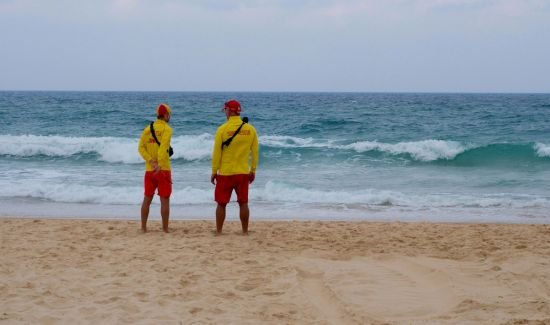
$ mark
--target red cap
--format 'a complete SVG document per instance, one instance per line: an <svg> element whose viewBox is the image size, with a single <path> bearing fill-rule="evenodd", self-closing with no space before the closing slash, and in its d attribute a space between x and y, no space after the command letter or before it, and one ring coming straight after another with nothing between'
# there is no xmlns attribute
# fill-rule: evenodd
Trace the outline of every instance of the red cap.
<svg viewBox="0 0 550 325"><path fill-rule="evenodd" d="M157 108L156 113L157 111L157 116L163 116L167 113L171 113L171 109L170 108L167 104L163 103L161 103Z"/></svg>
<svg viewBox="0 0 550 325"><path fill-rule="evenodd" d="M236 100L232 100L225 102L224 109L228 109L236 113L240 113L241 109L241 107L240 103Z"/></svg>

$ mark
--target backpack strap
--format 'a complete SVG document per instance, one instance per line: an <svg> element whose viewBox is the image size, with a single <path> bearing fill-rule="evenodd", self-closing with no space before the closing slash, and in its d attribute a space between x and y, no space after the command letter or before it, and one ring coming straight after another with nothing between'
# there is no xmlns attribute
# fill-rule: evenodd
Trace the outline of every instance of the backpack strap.
<svg viewBox="0 0 550 325"><path fill-rule="evenodd" d="M243 126L243 125L247 123L248 122L244 121L243 122L238 128L233 135L222 143L222 151L224 147L225 146L229 146L235 137L240 131Z"/></svg>
<svg viewBox="0 0 550 325"><path fill-rule="evenodd" d="M153 126L154 122L151 122L150 125L150 130L153 137L156 142L159 146L161 145L159 141L156 136L155 131ZM169 157L171 157L174 153L173 148L170 146L167 150Z"/></svg>
<svg viewBox="0 0 550 325"><path fill-rule="evenodd" d="M160 146L160 143L156 136L155 131L153 126L154 122L151 122L150 125L150 130L153 137L157 144Z"/></svg>

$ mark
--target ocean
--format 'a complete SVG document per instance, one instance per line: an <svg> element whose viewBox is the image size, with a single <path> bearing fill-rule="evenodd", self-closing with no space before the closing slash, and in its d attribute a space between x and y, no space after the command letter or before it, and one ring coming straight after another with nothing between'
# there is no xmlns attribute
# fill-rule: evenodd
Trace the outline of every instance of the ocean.
<svg viewBox="0 0 550 325"><path fill-rule="evenodd" d="M243 114L259 132L260 160L256 178L250 189L251 220L344 220L550 223L550 94L330 93L116 92L5 92L0 92L0 113L3 123L0 134L0 216L115 219L139 219L139 209L143 194L143 162L137 151L138 139L144 127L154 119L155 107L162 102L168 103L173 111L171 122L174 131L172 142L175 154L172 158L173 187L171 219L195 219L214 220L213 186L209 183L211 154L215 129L226 120L221 108L226 100L234 98L243 104ZM236 201L229 205L228 220L238 220ZM158 198L155 198L150 218L159 219Z"/></svg>

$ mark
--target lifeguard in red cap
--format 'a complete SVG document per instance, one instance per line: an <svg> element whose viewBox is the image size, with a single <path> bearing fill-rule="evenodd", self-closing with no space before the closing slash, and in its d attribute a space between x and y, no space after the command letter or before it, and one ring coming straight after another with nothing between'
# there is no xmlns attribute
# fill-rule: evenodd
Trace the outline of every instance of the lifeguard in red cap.
<svg viewBox="0 0 550 325"><path fill-rule="evenodd" d="M162 103L156 108L157 120L149 125L143 130L139 143L138 150L141 156L145 161L144 192L144 197L141 209L141 228L143 232L147 231L147 221L149 213L149 209L156 190L160 198L161 206L162 227L164 232L169 232L168 227L170 208L169 202L172 191L172 182L170 161L170 157L172 152L170 144L172 133L172 129L169 124L171 113L170 107L166 104Z"/></svg>
<svg viewBox="0 0 550 325"><path fill-rule="evenodd" d="M221 235L226 213L226 205L230 200L233 190L235 190L240 209L240 217L243 234L248 234L249 213L248 200L248 193L249 185L254 181L256 169L258 162L258 138L255 128L240 118L241 106L239 102L235 100L225 102L224 109L227 121L217 129L213 148L211 181L215 186L215 199L217 203L216 216L216 234Z"/></svg>

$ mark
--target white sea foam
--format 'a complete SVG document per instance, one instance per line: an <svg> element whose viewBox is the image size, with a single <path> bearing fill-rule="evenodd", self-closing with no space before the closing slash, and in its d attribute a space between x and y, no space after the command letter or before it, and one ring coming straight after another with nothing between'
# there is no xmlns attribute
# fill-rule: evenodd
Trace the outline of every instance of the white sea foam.
<svg viewBox="0 0 550 325"><path fill-rule="evenodd" d="M57 157L68 157L72 155L94 153L99 156L99 160L112 163L137 164L143 162L137 151L137 139L114 137L76 137L25 135L18 136L0 135L0 155L9 155L23 157L42 155ZM292 148L324 148L334 150L354 151L360 153L375 151L386 153L392 155L410 155L413 159L421 161L432 161L442 159L453 159L458 155L474 147L470 145L465 145L459 142L429 139L425 140L393 143L386 143L375 141L360 141L349 144L341 144L341 141L294 137L290 136L274 136L266 135L259 138L261 146L266 147L285 149ZM213 139L211 134L204 133L200 135L186 135L174 137L171 144L176 154L171 159L182 159L188 161L206 160L211 158ZM550 157L550 145L538 143L533 147L539 157Z"/></svg>
<svg viewBox="0 0 550 325"><path fill-rule="evenodd" d="M411 155L414 159L422 161L432 161L440 159L452 159L469 148L456 141L430 140L421 140L423 141L403 142L392 144L382 143L374 141L362 141L347 145L337 146L342 149L351 149L360 153L374 150L389 153L394 155L405 154Z"/></svg>
<svg viewBox="0 0 550 325"><path fill-rule="evenodd" d="M370 189L352 192L344 191L324 191L308 189L291 186L286 184L268 181L262 190L253 192L254 199L271 202L319 203L327 204L359 204L386 205L409 204L415 203L410 200L404 195L398 192L374 190Z"/></svg>
<svg viewBox="0 0 550 325"><path fill-rule="evenodd" d="M87 153L96 150L98 143L107 143L109 144L113 142L113 138L95 138L73 137L51 136L23 135L19 136L3 135L0 138L0 154L4 155L25 156L41 155L54 156L68 156L80 153Z"/></svg>
<svg viewBox="0 0 550 325"><path fill-rule="evenodd" d="M311 138L303 138L288 136L263 136L259 138L261 144L273 147L286 148L322 148L346 150L353 150L359 153L371 151L378 151L388 153L393 155L406 154L411 155L414 159L422 161L431 161L441 159L451 159L470 148L456 141L432 140L434 139L406 142L400 142L395 144L376 142L378 141L361 141L345 145L336 144L335 141L327 140L322 141Z"/></svg>
<svg viewBox="0 0 550 325"><path fill-rule="evenodd" d="M317 143L314 139L310 137L306 138L295 137L289 136L275 136L265 135L259 137L259 141L261 145L277 148L296 148L319 147L327 147L328 144L321 143Z"/></svg>
<svg viewBox="0 0 550 325"><path fill-rule="evenodd" d="M0 196L5 198L16 197L42 199L55 202L70 203L111 204L132 205L141 203L143 192L142 186L101 186L77 184L52 184L51 182L15 183L7 187L0 188ZM173 191L172 204L190 204L207 203L212 201L212 191L188 187Z"/></svg>
<svg viewBox="0 0 550 325"><path fill-rule="evenodd" d="M138 139L134 139L114 137L77 137L26 135L17 136L3 135L0 138L0 155L9 155L23 157L42 155L56 157L66 157L78 154L83 154L94 153L99 156L99 160L112 163L118 163L135 164L144 162L137 152ZM207 134L203 134L196 136L179 136L172 139L172 146L176 150L173 159L181 158L190 161L202 159L210 157L213 143L212 135Z"/></svg>
<svg viewBox="0 0 550 325"><path fill-rule="evenodd" d="M254 188L250 193L250 197L253 202L283 206L290 204L304 207L308 205L317 205L339 207L344 207L348 209L362 209L370 207L386 208L393 207L402 209L461 208L550 208L550 199L544 197L524 195L495 195L415 194L384 190L372 189L366 189L355 191L336 190L330 191L302 188L278 182L269 181L263 186ZM56 202L69 203L135 205L141 202L143 190L141 186L115 186L85 185L81 183L60 183L59 179L43 178L32 182L20 182L15 179L6 181L4 186L0 187L0 198L12 198L16 197L40 199ZM189 186L181 189L174 188L171 200L172 204L180 205L213 204L213 191L212 187L198 188Z"/></svg>
<svg viewBox="0 0 550 325"><path fill-rule="evenodd" d="M538 156L541 157L550 157L550 145L545 144L541 143L536 143L534 147Z"/></svg>
<svg viewBox="0 0 550 325"><path fill-rule="evenodd" d="M191 135L178 136L173 138L172 143L175 153L172 158L179 159L177 158L182 158L188 161L191 161L211 158L213 143L214 141L212 135L206 133L197 136Z"/></svg>

